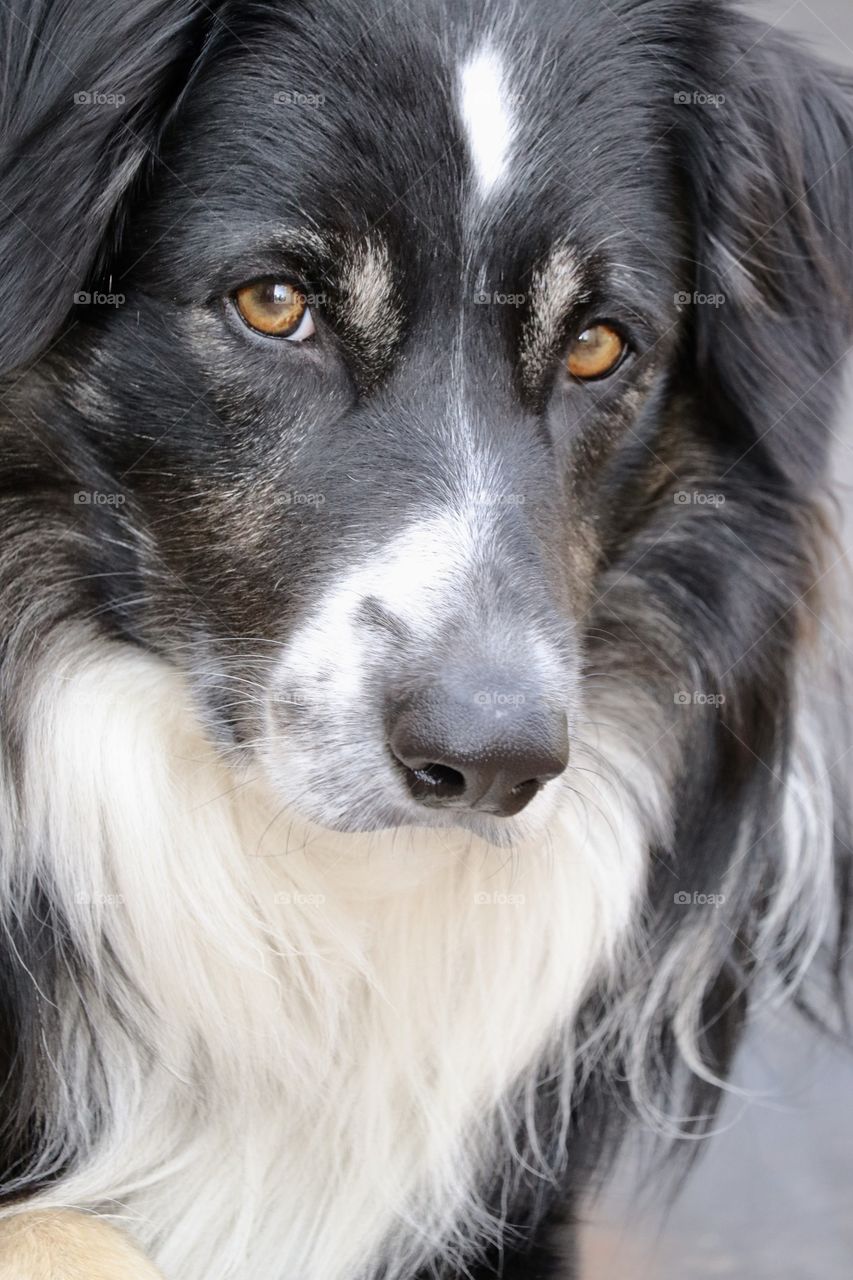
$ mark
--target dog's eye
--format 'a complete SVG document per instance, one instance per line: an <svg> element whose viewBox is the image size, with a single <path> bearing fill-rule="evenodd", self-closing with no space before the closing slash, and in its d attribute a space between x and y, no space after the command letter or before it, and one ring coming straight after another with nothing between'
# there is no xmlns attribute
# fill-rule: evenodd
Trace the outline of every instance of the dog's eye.
<svg viewBox="0 0 853 1280"><path fill-rule="evenodd" d="M624 338L611 326L604 324L596 324L584 331L574 340L567 358L567 367L570 374L579 380L592 381L605 377L616 370L627 352L627 344Z"/></svg>
<svg viewBox="0 0 853 1280"><path fill-rule="evenodd" d="M264 279L242 287L234 295L234 302L242 319L250 328L264 335L299 342L311 337L315 331L314 321L304 295L293 285L287 282L273 279Z"/></svg>

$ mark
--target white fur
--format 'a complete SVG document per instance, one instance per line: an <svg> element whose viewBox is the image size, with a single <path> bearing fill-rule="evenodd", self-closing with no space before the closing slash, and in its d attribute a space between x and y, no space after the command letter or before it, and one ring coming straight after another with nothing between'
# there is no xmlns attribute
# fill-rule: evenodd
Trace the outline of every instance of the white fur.
<svg viewBox="0 0 853 1280"><path fill-rule="evenodd" d="M624 784L579 768L544 839L507 854L454 831L339 838L277 812L275 798L225 764L206 741L179 677L156 659L122 647L75 641L44 670L33 693L21 819L29 833L29 864L4 865L4 890L23 875L41 875L70 912L72 936L91 966L92 982L80 992L70 980L61 1002L67 1038L58 1060L54 1141L44 1148L45 1171L68 1150L91 1149L75 1170L39 1198L42 1204L86 1207L119 1214L171 1280L350 1280L373 1275L381 1259L391 1280L410 1276L436 1249L453 1258L467 1229L486 1239L497 1230L477 1197L476 1174L495 1160L497 1140L533 1114L528 1093L531 1068L554 1043L569 1061L573 1014L593 975L614 962L640 892L649 821L633 794L654 792L654 774L623 745L611 753ZM92 1135L88 1044L74 1011L85 1000L104 1060L97 1096L106 1118L104 1133ZM123 1011L129 1032L113 1017L108 999ZM597 770L609 746L598 743Z"/></svg>
<svg viewBox="0 0 853 1280"><path fill-rule="evenodd" d="M508 172L515 129L502 59L494 49L485 46L466 60L460 71L460 111L465 130L469 152L480 194L487 197L505 179Z"/></svg>
<svg viewBox="0 0 853 1280"><path fill-rule="evenodd" d="M478 546L488 533L474 511L467 516L450 510L412 523L378 551L366 556L345 571L319 600L315 609L283 650L280 682L294 681L307 698L324 697L338 707L359 695L364 668L365 627L357 622L358 609L368 597L374 599L425 642L447 619L452 602L465 590L467 576L479 553ZM318 672L323 672L322 690L318 686Z"/></svg>

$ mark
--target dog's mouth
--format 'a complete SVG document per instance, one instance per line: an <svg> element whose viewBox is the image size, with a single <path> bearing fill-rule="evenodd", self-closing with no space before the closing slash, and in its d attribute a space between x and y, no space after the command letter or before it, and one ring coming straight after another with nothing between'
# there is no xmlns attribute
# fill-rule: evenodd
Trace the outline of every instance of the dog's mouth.
<svg viewBox="0 0 853 1280"><path fill-rule="evenodd" d="M289 813L327 831L354 836L397 831L461 832L498 848L513 846L535 837L543 828L559 790L559 780L566 766L562 758L532 759L540 772L527 777L532 757L524 756L513 773L500 753L487 757L469 757L458 767L420 757L403 759L389 742L369 756L349 763L344 755L325 764L305 743L288 743L285 733L279 737L279 747L266 752L267 773L279 802L283 801Z"/></svg>
<svg viewBox="0 0 853 1280"><path fill-rule="evenodd" d="M416 836L420 831L425 839L430 833L440 840L443 832L449 838L455 833L499 849L513 848L536 838L546 826L545 812L528 803L514 816L500 815L490 810L474 810L463 805L422 802L395 804L392 798L387 804L366 806L355 803L345 812L311 812L307 818L311 825L338 835L355 837L409 832ZM542 797L544 789L539 787L534 798Z"/></svg>

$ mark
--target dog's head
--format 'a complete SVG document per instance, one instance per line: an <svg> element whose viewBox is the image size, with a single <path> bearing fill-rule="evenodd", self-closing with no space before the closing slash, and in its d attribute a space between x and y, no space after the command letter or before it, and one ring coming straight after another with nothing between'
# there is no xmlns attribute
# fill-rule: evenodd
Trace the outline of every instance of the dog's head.
<svg viewBox="0 0 853 1280"><path fill-rule="evenodd" d="M101 625L163 653L187 672L210 724L223 743L260 753L283 800L313 819L344 829L459 823L499 838L545 822L576 737L587 731L592 677L602 671L650 687L668 709L708 671L727 673L783 613L776 581L796 590L803 559L789 500L809 497L823 475L829 409L849 329L850 113L839 81L724 5L669 0L400 6L332 0L246 6L151 0L130 7L80 0L78 23L50 3L9 30L0 238L7 270L0 347L7 372L4 424L14 471L68 532L68 553ZM718 688L700 714L725 715ZM767 682L780 671L762 644Z"/></svg>

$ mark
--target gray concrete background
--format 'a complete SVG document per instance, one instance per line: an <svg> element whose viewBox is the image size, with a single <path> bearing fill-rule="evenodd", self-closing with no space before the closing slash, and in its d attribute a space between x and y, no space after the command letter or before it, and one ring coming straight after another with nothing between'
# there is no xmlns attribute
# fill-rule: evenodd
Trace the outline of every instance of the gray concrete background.
<svg viewBox="0 0 853 1280"><path fill-rule="evenodd" d="M739 1060L736 1083L741 1095L732 1097L723 1111L719 1130L673 1206L666 1208L656 1178L629 1154L603 1200L590 1209L584 1240L583 1280L851 1280L853 1276L853 1055L818 1038L791 1015L763 1020L754 1030ZM772 23L801 34L820 53L853 68L853 0L760 0L743 6ZM842 410L836 430L838 475L848 495L847 509L853 512L853 411ZM853 553L853 528L847 534L847 546Z"/></svg>
<svg viewBox="0 0 853 1280"><path fill-rule="evenodd" d="M801 35L817 50L838 61L853 67L853 0L794 0L753 0L753 3L742 3L741 7L770 23ZM702 0L694 0L701 4Z"/></svg>

